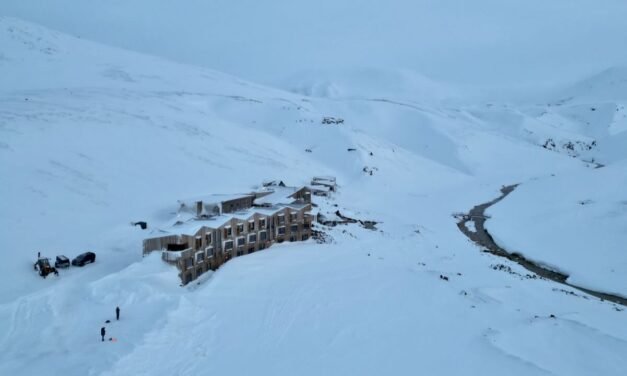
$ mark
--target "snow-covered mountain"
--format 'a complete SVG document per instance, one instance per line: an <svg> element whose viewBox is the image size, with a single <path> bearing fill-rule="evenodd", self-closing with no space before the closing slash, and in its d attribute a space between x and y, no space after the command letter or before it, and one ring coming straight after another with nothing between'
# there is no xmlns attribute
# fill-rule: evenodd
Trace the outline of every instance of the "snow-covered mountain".
<svg viewBox="0 0 627 376"><path fill-rule="evenodd" d="M490 209L493 217L486 223L497 241L531 258L574 273L574 283L626 297L622 246L627 238L624 184L626 149L624 98L618 88L627 76L621 66L540 96L541 100L483 102L457 88L402 70L353 71L349 74L310 73L287 80L288 91L267 87L208 69L106 46L13 18L0 17L0 227L0 276L0 374L21 375L49 372L66 375L279 374L410 374L623 375L627 370L625 308L551 281L536 278L517 264L482 252L459 231L453 215L498 197L501 185L522 183L512 195ZM128 224L141 219L151 225L169 221L179 198L204 194L248 191L268 177L305 185L312 175L336 175L341 189L331 200L318 200L319 210L335 210L378 222L376 232L352 225L325 229L332 243L283 244L229 262L198 285L179 287L176 272L156 255L141 258L141 241L148 233ZM87 249L97 252L98 261L86 268L72 268L56 278L41 279L31 269L37 252L73 256ZM120 305L123 319L106 326L117 342L100 343L99 329ZM590 237L612 239L589 253ZM323 117L343 118L344 124L322 124ZM584 200L580 213L572 214L574 200ZM555 248L567 243L573 252Z"/></svg>
<svg viewBox="0 0 627 376"><path fill-rule="evenodd" d="M354 0L275 0L269 3L250 0L186 0L184 5L172 0L53 0L3 0L0 4L0 14L21 18L91 40L226 72L260 82L281 83L304 70L349 70L360 67L388 70L409 69L440 80L498 86L540 84L563 82L601 71L620 62L627 63L627 51L621 47L625 43L627 4L622 0L605 0L601 6L595 0L541 0L509 1L481 0L470 3L464 0L389 0L385 2Z"/></svg>

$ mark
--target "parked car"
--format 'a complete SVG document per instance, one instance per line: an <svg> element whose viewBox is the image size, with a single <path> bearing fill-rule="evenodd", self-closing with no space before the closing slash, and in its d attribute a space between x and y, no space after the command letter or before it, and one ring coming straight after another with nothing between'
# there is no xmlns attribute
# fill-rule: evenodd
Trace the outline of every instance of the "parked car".
<svg viewBox="0 0 627 376"><path fill-rule="evenodd" d="M65 268L70 267L70 261L66 256L62 255L57 255L59 256L56 256L55 264L55 268Z"/></svg>
<svg viewBox="0 0 627 376"><path fill-rule="evenodd" d="M95 262L96 257L95 253L91 252L86 252L79 255L75 258L72 261L72 265L75 266L83 266L86 264Z"/></svg>

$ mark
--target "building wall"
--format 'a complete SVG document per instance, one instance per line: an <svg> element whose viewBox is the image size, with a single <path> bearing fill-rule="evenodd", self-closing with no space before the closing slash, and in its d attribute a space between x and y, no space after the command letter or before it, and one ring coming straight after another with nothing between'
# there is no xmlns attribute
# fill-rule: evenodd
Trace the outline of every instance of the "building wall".
<svg viewBox="0 0 627 376"><path fill-rule="evenodd" d="M307 187L302 187L302 188L295 192L292 196L294 199L304 203L310 204L311 202L311 191L312 190Z"/></svg>
<svg viewBox="0 0 627 376"><path fill-rule="evenodd" d="M251 208L253 206L254 196L244 196L246 197L238 198L222 202L222 213L231 213L235 212L239 210Z"/></svg>
<svg viewBox="0 0 627 376"><path fill-rule="evenodd" d="M180 273L181 280L183 284L189 283L208 270L215 270L232 258L252 253L272 246L275 242L290 241L302 241L310 238L313 216L309 214L312 206L308 205L300 209L284 208L270 216L257 213L246 219L239 219L233 218L215 230L207 227L201 229L193 238L197 239L200 235L201 247L192 247L193 252L184 254L177 263ZM225 241L233 241L233 249L226 251L223 246ZM206 233L212 234L211 243L204 243ZM266 231L267 239L263 242L260 237L260 231ZM212 246L214 251L211 255L206 252L206 246ZM285 226L285 234L278 235L278 228ZM237 240L243 236L244 240L243 245L238 245ZM256 238L254 242L249 242L251 234L255 234ZM204 254L202 261L197 260L199 252ZM260 220L265 219L265 226L261 226ZM295 231L292 231L292 226L295 226ZM230 226L230 236L227 230Z"/></svg>

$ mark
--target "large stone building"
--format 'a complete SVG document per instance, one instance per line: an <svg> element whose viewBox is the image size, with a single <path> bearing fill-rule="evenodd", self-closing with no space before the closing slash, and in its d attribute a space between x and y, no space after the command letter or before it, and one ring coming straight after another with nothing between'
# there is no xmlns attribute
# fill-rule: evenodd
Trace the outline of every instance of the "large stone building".
<svg viewBox="0 0 627 376"><path fill-rule="evenodd" d="M279 186L271 186L262 191L249 194L221 196L217 195L187 200L180 200L178 218L175 224L166 230L161 229L157 231L167 234L147 239L143 241L143 251L144 255L154 251L162 251L163 260L175 264L180 271L179 275L183 284L189 283L208 270L214 270L233 257L241 256L267 248L273 244L285 241L302 241L311 238L313 217L311 213L311 190L306 187L299 188Z"/></svg>

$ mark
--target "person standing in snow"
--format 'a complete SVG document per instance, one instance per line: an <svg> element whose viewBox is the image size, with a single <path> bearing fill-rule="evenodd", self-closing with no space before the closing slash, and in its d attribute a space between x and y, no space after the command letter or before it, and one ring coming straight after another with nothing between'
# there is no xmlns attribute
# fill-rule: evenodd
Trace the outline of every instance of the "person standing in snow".
<svg viewBox="0 0 627 376"><path fill-rule="evenodd" d="M101 330L101 334L102 340L104 343L104 338L106 333L105 328L106 327L102 327Z"/></svg>
<svg viewBox="0 0 627 376"><path fill-rule="evenodd" d="M37 258L38 260L41 256L39 251L37 254Z"/></svg>
<svg viewBox="0 0 627 376"><path fill-rule="evenodd" d="M120 314L120 310L119 306L117 306L115 312L116 310L116 320L119 320Z"/></svg>

